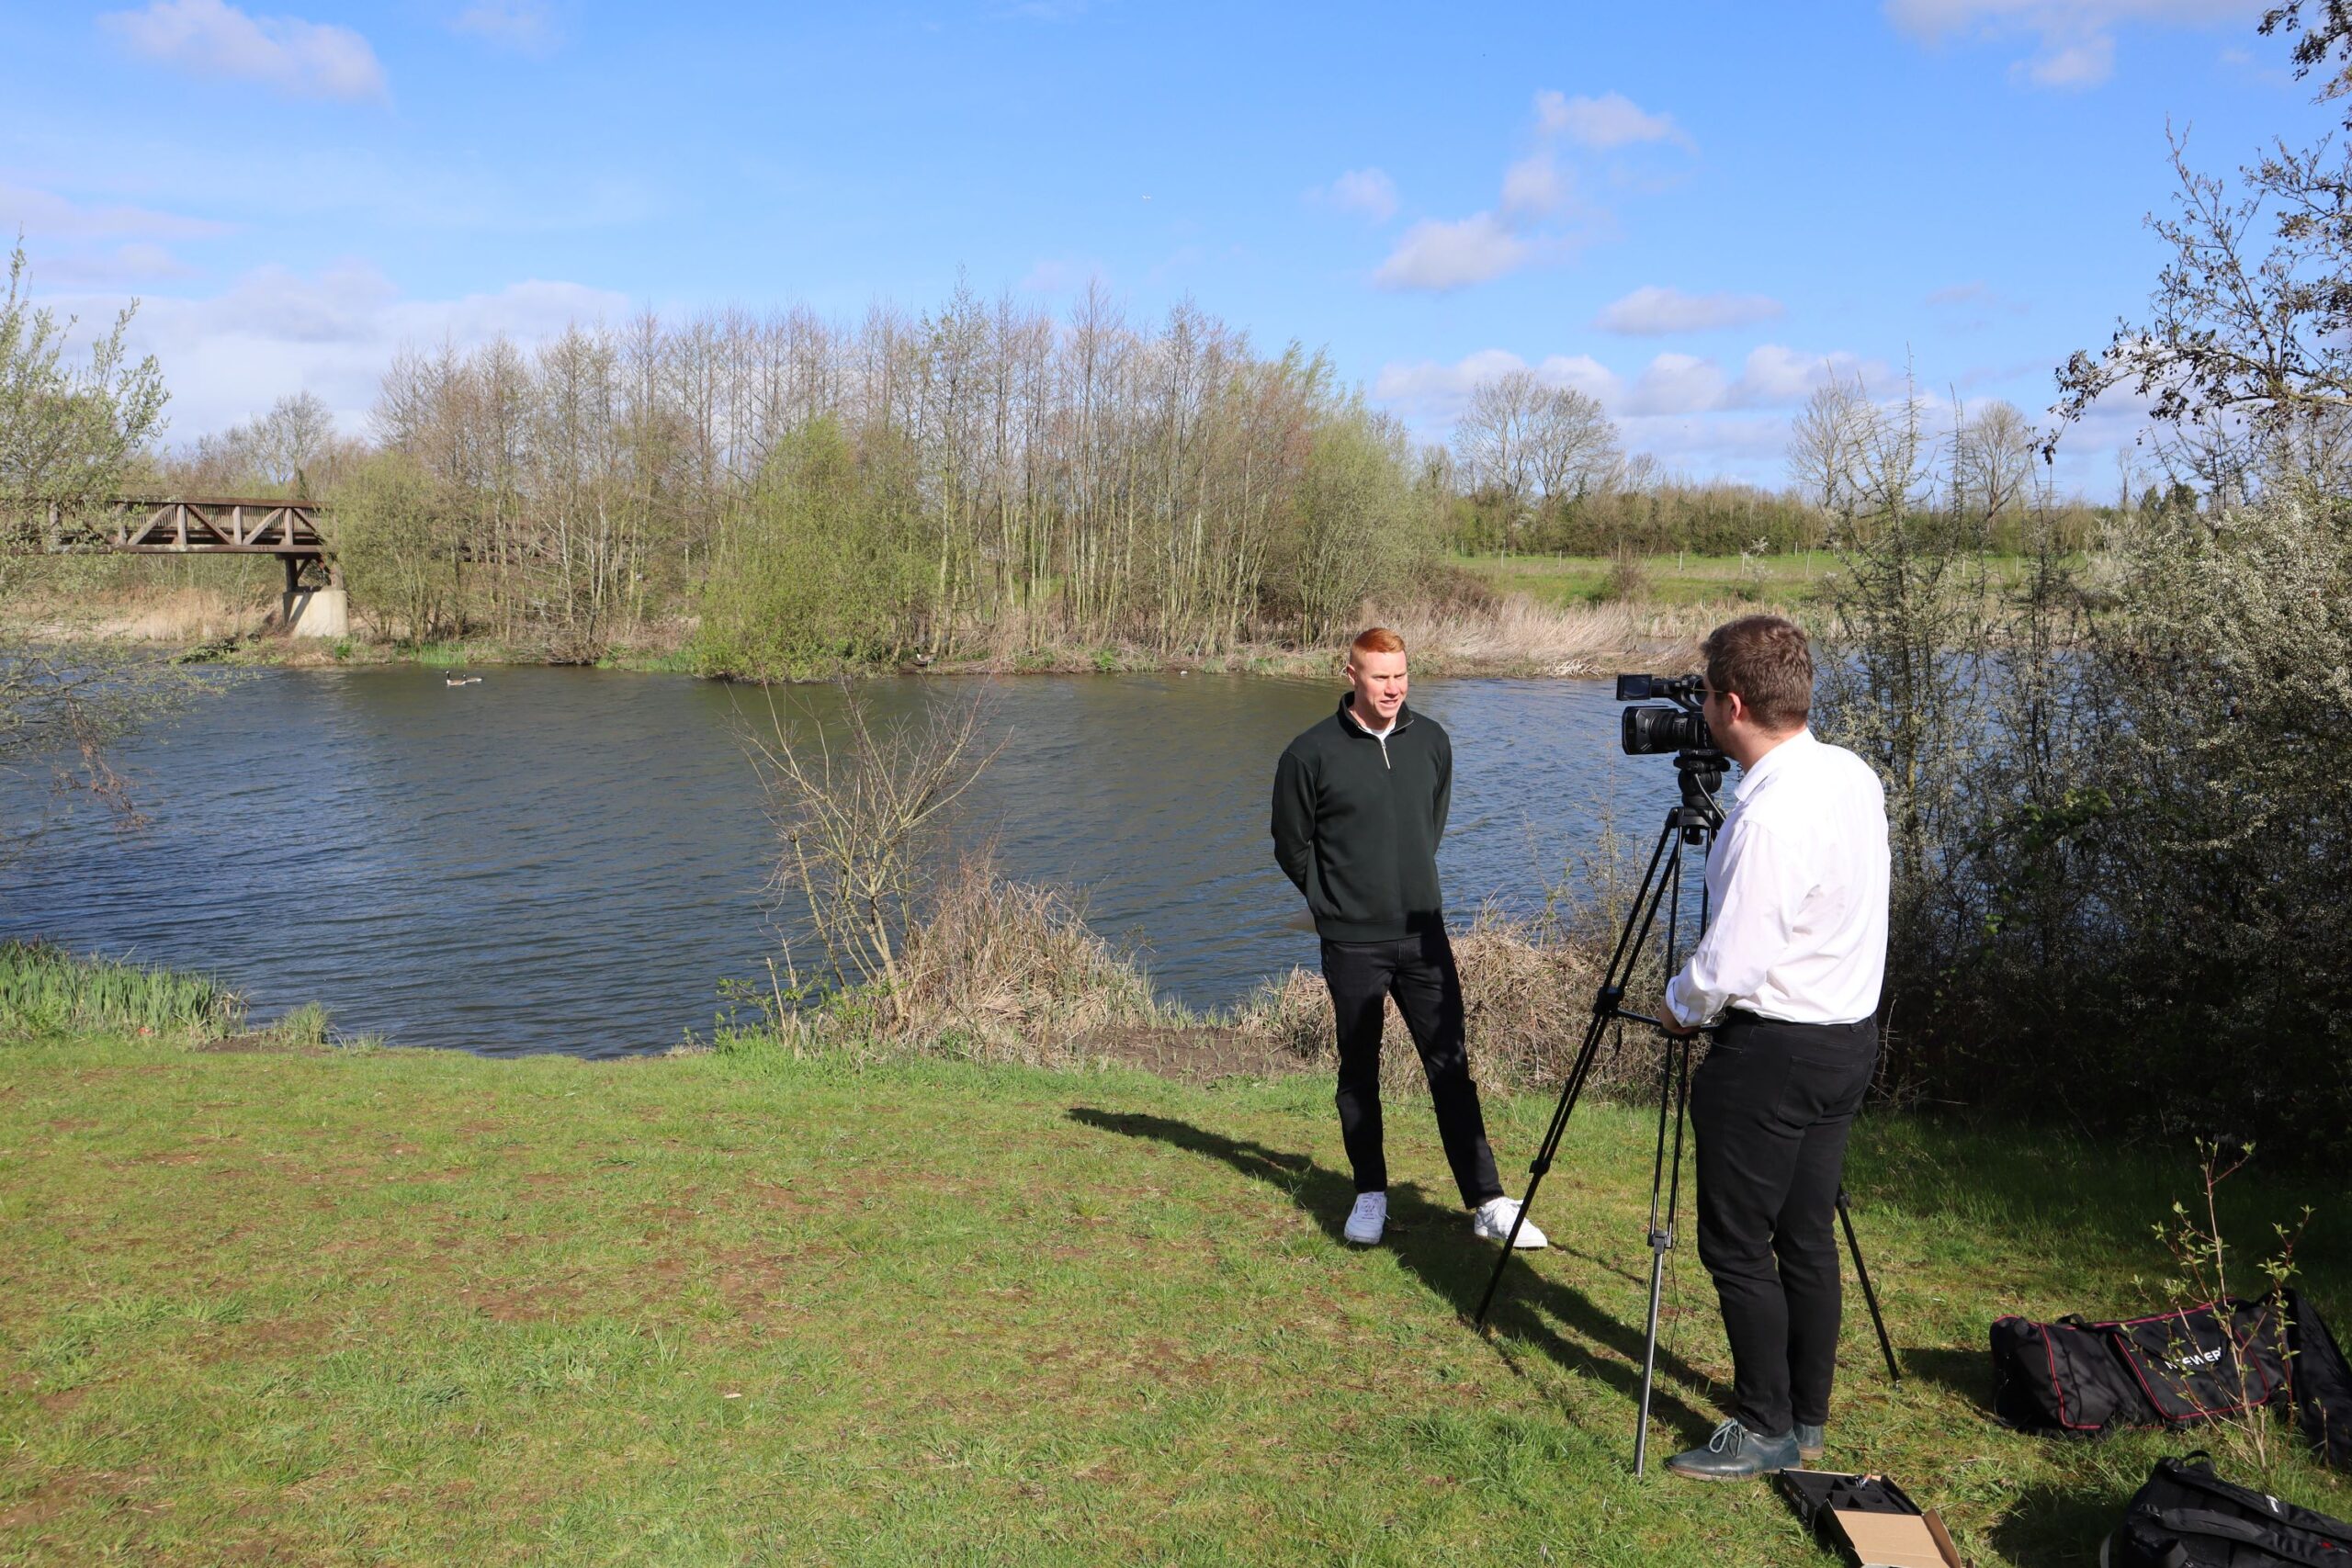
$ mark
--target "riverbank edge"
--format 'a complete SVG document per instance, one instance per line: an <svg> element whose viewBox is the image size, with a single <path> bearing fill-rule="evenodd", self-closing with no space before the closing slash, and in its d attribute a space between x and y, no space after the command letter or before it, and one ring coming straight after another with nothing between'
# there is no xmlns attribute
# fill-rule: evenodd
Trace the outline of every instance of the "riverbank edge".
<svg viewBox="0 0 2352 1568"><path fill-rule="evenodd" d="M661 645L616 647L588 660L481 638L418 645L358 638L311 641L267 631L192 641L77 635L49 625L17 630L20 639L64 651L144 644L181 663L251 669L345 669L575 668L692 675L704 679L757 684L806 684L834 680L911 676L1000 677L1033 675L1240 675L1290 679L1337 677L1342 655L1335 650L1259 646L1222 654L1159 653L1128 647L1076 647L945 658L844 663L831 670L775 673L700 669L691 653ZM1414 653L1415 673L1429 677L1532 680L1613 678L1617 674L1695 669L1695 637L1663 636L1584 657L1555 659L1532 653L1453 653L1440 649Z"/></svg>
<svg viewBox="0 0 2352 1568"><path fill-rule="evenodd" d="M1109 674L1204 674L1313 678L1337 674L1342 650L1266 639L1216 652L1126 643L1067 642L1010 624L962 627L943 655L769 669L716 666L695 649L692 620L655 622L601 647L566 647L481 636L416 643L369 630L334 639L291 638L266 609L200 590L148 598L34 603L0 615L0 638L56 649L146 647L183 662L253 668L344 668L580 667L682 674L767 684L911 674L980 676ZM1695 669L1697 642L1714 624L1761 609L1804 617L1802 604L1748 602L1548 604L1515 592L1483 604L1366 604L1361 620L1395 628L1405 637L1417 673L1432 676L1524 679L1603 679L1624 672Z"/></svg>

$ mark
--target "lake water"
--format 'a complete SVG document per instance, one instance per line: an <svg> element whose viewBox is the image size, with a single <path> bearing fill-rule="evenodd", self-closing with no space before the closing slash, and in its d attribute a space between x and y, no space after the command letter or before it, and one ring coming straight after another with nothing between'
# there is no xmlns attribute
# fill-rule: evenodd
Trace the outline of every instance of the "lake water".
<svg viewBox="0 0 2352 1568"><path fill-rule="evenodd" d="M261 671L124 749L151 825L126 836L85 807L0 871L0 932L214 972L248 993L259 1019L318 999L345 1031L488 1053L553 1051L601 1055L663 1048L710 1024L720 976L762 977L790 917L764 891L774 836L737 726L767 716L760 690L628 671L490 668L480 684L450 689L434 670ZM994 719L1010 741L972 794L965 833L994 836L1011 874L1077 887L1098 930L1137 949L1162 992L1202 1009L1228 1006L1261 980L1316 956L1300 900L1272 863L1266 816L1273 761L1289 738L1331 710L1338 684L1244 676L1024 677L991 683ZM1605 805L1644 842L1674 795L1670 762L1618 754L1617 705L1607 682L1430 679L1415 682L1414 705L1446 725L1456 744L1457 791L1441 866L1457 924L1486 899L1528 912L1591 836ZM951 680L870 682L858 689L890 715L967 699L976 682ZM776 692L778 704L829 708L838 694L821 688ZM21 792L0 802L14 822L40 807Z"/></svg>

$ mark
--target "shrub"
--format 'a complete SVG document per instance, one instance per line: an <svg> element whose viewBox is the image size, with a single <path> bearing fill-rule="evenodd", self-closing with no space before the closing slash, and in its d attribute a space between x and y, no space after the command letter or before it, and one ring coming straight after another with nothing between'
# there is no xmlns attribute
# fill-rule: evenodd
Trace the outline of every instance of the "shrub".
<svg viewBox="0 0 2352 1568"><path fill-rule="evenodd" d="M99 957L78 957L44 942L0 942L0 1029L19 1032L59 1032L75 1029L210 1036L227 1032L241 1024L246 1006L243 998L211 977Z"/></svg>

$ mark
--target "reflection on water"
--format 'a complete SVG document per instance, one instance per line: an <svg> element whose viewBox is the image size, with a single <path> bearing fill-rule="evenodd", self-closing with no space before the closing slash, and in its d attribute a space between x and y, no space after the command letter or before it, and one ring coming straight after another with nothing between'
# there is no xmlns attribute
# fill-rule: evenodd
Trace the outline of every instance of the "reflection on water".
<svg viewBox="0 0 2352 1568"><path fill-rule="evenodd" d="M769 829L734 726L767 713L758 690L629 672L514 668L453 690L437 671L265 671L127 750L153 825L127 839L84 812L0 874L0 931L217 972L250 993L262 1018L311 998L326 1002L343 1029L482 1052L560 1051L596 1055L663 1047L709 1021L718 977L763 975L778 919L764 890ZM974 794L967 833L993 836L1011 874L1077 886L1098 929L1139 949L1163 992L1203 1009L1230 1004L1262 977L1315 957L1299 900L1272 864L1265 818L1273 761L1288 738L1329 710L1337 684L1229 676L1022 677L995 684L995 716L1012 739ZM1426 680L1413 694L1454 736L1458 785L1442 865L1457 921L1486 898L1527 911L1589 834L1611 793L1640 837L1674 792L1669 762L1616 755L1616 705L1606 682ZM965 698L971 682L905 680L861 687L888 714ZM824 712L838 694L821 687L777 694L782 706ZM37 802L0 801L17 821Z"/></svg>

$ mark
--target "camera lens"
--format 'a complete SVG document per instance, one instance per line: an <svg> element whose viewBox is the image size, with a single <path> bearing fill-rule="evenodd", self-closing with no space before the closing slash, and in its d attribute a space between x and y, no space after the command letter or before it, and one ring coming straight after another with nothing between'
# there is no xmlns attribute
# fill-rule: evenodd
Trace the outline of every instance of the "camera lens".
<svg viewBox="0 0 2352 1568"><path fill-rule="evenodd" d="M1708 748L1712 740L1701 717L1676 706L1630 706L1623 710L1621 743L1624 754L1645 755Z"/></svg>

